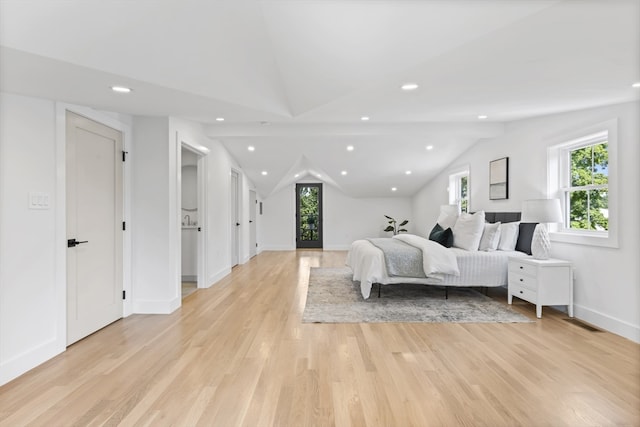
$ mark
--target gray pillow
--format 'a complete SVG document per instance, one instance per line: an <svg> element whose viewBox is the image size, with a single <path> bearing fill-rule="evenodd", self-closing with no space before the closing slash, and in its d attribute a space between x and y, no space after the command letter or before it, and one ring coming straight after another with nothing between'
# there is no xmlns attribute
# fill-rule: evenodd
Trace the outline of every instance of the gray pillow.
<svg viewBox="0 0 640 427"><path fill-rule="evenodd" d="M519 225L519 230L518 237L515 249L517 251L523 252L531 256L531 243L534 231L537 223L522 223L522 221Z"/></svg>

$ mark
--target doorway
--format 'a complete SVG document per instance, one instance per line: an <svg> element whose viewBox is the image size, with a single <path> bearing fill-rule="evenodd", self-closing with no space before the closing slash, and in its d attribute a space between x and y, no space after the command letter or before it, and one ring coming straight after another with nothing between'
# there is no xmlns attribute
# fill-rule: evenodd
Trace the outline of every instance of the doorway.
<svg viewBox="0 0 640 427"><path fill-rule="evenodd" d="M206 236L208 228L207 203L207 156L210 150L200 145L195 145L178 137L177 156L177 180L176 227L176 233L180 233L178 238L180 242L180 252L175 255L180 258L180 271L176 279L176 286L181 285L183 298L193 292L197 288L208 288L207 269L207 260L208 246Z"/></svg>
<svg viewBox="0 0 640 427"><path fill-rule="evenodd" d="M296 184L296 248L323 248L323 229L322 206L322 183L307 183L303 184Z"/></svg>
<svg viewBox="0 0 640 427"><path fill-rule="evenodd" d="M198 264L199 260L198 251L198 231L200 228L198 202L198 184L197 182L198 170L197 164L198 160L198 155L183 146L181 148L181 286L182 298L184 298L192 293L197 289L198 275Z"/></svg>
<svg viewBox="0 0 640 427"><path fill-rule="evenodd" d="M240 221L239 212L240 214L240 208L239 204L240 198L239 175L237 171L233 170L231 172L231 189L230 187L231 201L230 203L231 207L231 268L239 264L239 243Z"/></svg>
<svg viewBox="0 0 640 427"><path fill-rule="evenodd" d="M256 218L257 202L258 204L256 192L253 190L249 190L249 207L250 245L250 257L256 256L257 252L257 229Z"/></svg>
<svg viewBox="0 0 640 427"><path fill-rule="evenodd" d="M121 318L123 314L123 290L122 249L123 229L122 148L123 136L121 132L77 114L66 111L66 219L67 241L66 267L67 275L67 346Z"/></svg>

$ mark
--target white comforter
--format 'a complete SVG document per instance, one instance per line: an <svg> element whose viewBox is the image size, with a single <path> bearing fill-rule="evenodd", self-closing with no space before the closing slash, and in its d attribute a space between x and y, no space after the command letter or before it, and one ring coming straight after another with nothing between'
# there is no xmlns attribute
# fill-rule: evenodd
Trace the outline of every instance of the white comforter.
<svg viewBox="0 0 640 427"><path fill-rule="evenodd" d="M346 263L353 271L353 280L360 281L362 295L365 299L369 298L371 289L373 283L389 284L394 283L425 283L436 284L442 282L445 275L460 276L456 257L452 251L435 242L416 235L400 234L393 237L418 248L422 250L424 271L427 278L392 277L387 275L383 252L367 240L358 240L353 242L350 250L347 255Z"/></svg>

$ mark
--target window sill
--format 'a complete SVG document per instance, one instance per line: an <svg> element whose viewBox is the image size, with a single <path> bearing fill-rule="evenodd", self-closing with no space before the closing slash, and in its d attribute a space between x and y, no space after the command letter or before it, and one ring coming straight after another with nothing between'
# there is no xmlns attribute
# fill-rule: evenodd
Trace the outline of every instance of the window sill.
<svg viewBox="0 0 640 427"><path fill-rule="evenodd" d="M608 235L598 235L586 233L572 232L569 233L565 232L550 232L549 234L551 242L556 242L604 247L613 248L619 248L617 236L612 235L611 231Z"/></svg>

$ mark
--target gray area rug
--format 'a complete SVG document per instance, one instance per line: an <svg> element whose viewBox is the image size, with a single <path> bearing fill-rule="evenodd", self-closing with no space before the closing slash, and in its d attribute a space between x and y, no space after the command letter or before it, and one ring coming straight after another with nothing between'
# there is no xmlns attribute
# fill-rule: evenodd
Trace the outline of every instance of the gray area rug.
<svg viewBox="0 0 640 427"><path fill-rule="evenodd" d="M430 322L437 323L453 322L458 323L500 323L533 322L529 318L494 300L472 289L449 287L449 298L445 299L444 287L410 284L382 285L381 299L377 297L377 285L372 289L371 296L367 301L362 298L359 282L351 281L352 275L350 268L311 268L307 298L303 318L304 323Z"/></svg>

